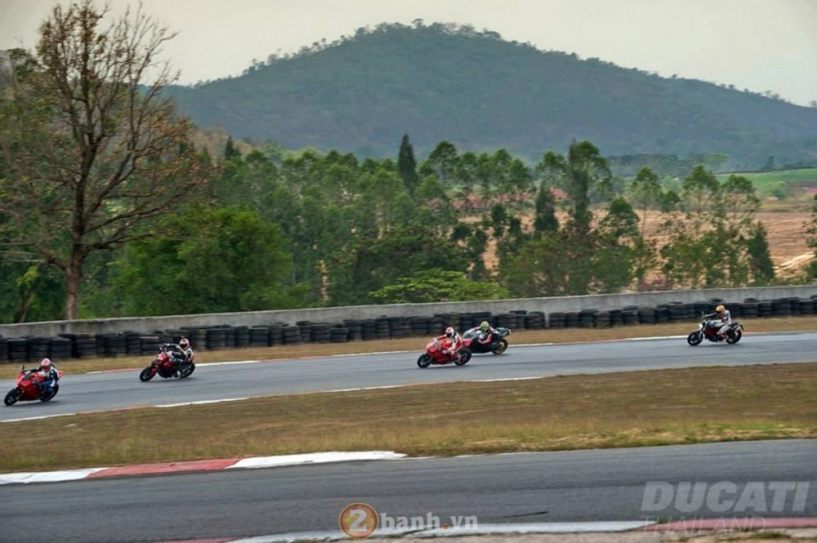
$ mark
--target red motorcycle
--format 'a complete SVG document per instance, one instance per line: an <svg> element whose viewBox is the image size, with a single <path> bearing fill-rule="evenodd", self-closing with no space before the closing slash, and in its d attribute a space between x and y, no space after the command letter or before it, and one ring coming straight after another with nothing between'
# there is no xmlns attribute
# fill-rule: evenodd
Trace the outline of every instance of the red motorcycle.
<svg viewBox="0 0 817 543"><path fill-rule="evenodd" d="M157 374L163 378L172 378L177 376L177 368L179 378L185 378L190 376L195 370L195 365L193 361L188 362L184 361L179 362L177 366L173 359L181 354L175 353L173 344L162 344L159 348L159 352L150 365L142 370L139 375L140 381L145 382L149 381Z"/></svg>
<svg viewBox="0 0 817 543"><path fill-rule="evenodd" d="M457 355L452 357L449 353L444 353L440 341L436 338L432 338L426 346L426 352L421 355L417 361L417 365L421 368L426 368L431 365L445 365L453 363L459 366L465 365L472 358L472 353L468 348L464 347L458 351Z"/></svg>
<svg viewBox="0 0 817 543"><path fill-rule="evenodd" d="M43 390L39 383L43 383L46 379L34 370L26 370L23 365L20 373L17 377L15 388L9 391L5 397L4 402L6 406L11 406L20 401L30 401L39 400L42 402L47 402L54 398L59 390L58 380L62 377L63 373L61 370L57 370L57 377L50 390Z"/></svg>

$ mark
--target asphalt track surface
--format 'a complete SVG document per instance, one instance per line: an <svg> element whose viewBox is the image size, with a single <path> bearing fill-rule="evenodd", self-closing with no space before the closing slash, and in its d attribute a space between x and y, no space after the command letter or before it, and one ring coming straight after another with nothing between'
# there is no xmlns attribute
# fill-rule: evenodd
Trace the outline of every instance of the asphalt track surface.
<svg viewBox="0 0 817 543"><path fill-rule="evenodd" d="M421 370L415 365L424 343L419 337L417 351L246 363L199 366L190 378L182 380L157 378L142 384L138 379L139 370L65 376L60 382L60 393L51 403L21 402L11 407L0 406L0 421L34 417L146 406L276 395L402 385L527 378L560 375L711 366L804 362L817 361L817 333L792 333L788 334L748 334L736 345L705 343L697 347L689 347L684 338L631 340L607 342L529 346L511 345L505 355L476 354L466 366L434 366ZM13 380L1 380L0 390L3 394L14 386Z"/></svg>
<svg viewBox="0 0 817 543"><path fill-rule="evenodd" d="M539 522L564 522L709 518L817 517L817 441L800 440L735 443L445 458L410 459L112 479L0 487L0 541L33 543L61 541L84 542L124 542L239 537L327 530L338 531L338 517L343 508L356 501L371 505L381 515L428 518L429 513L445 522L452 517L476 517L479 525ZM678 498L684 482L705 484L707 489L718 483L736 484L731 509L716 512ZM645 490L651 481L673 486L675 495L670 506L645 511ZM809 490L798 502L792 490L785 495L776 513L770 484L804 485ZM743 507L738 504L749 483L760 488Z"/></svg>

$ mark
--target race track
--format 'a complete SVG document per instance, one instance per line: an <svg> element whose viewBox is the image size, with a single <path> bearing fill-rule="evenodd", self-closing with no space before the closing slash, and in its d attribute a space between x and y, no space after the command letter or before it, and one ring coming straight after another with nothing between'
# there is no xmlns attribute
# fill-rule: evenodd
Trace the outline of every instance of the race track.
<svg viewBox="0 0 817 543"><path fill-rule="evenodd" d="M793 333L789 334L747 334L737 346L707 343L692 348L681 338L532 346L511 345L505 355L475 355L466 366L433 366L422 371L415 365L424 341L418 339L418 351L293 360L199 366L191 378L184 380L167 380L156 377L148 383L138 382L138 370L130 371L66 376L60 382L60 393L51 403L21 402L12 407L0 406L0 422L24 418L144 406L299 393L401 385L540 377L544 376L722 365L743 365L765 363L809 362L817 360L817 333ZM13 387L13 380L1 380L0 389L3 393Z"/></svg>
<svg viewBox="0 0 817 543"><path fill-rule="evenodd" d="M395 460L178 475L80 481L62 483L0 486L0 539L4 542L49 543L54 541L123 542L221 538L318 531L338 531L338 517L342 509L355 501L369 504L381 515L428 518L429 513L447 523L451 517L475 517L479 525L545 522L723 518L817 517L817 441L768 441L630 449L516 454L472 457ZM720 495L728 509L710 510L711 500L699 505L694 500L680 499L682 484L695 482L702 484L708 501L715 484L734 485L734 492ZM658 504L647 491L650 482L672 487L677 494L670 505ZM791 490L775 503L774 485ZM751 489L751 500L743 500ZM752 526L763 527L762 519Z"/></svg>

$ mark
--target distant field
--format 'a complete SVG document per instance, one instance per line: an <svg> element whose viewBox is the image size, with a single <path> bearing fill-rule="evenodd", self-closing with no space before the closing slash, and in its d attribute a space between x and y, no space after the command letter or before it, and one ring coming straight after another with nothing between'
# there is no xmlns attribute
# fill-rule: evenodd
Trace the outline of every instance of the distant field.
<svg viewBox="0 0 817 543"><path fill-rule="evenodd" d="M817 168L788 170L754 173L738 173L743 176L753 181L755 188L759 190L773 184L781 181L789 183L804 184L809 182L813 182L812 186L817 187ZM718 180L726 180L730 174L718 174Z"/></svg>

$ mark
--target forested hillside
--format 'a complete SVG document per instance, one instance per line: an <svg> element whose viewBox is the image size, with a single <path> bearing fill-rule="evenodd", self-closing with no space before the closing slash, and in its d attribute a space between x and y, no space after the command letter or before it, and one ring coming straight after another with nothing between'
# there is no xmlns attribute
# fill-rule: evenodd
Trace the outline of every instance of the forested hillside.
<svg viewBox="0 0 817 543"><path fill-rule="evenodd" d="M385 24L330 43L315 43L296 54L257 63L239 77L170 89L184 111L203 127L221 127L237 138L272 140L289 149L311 147L379 158L390 156L403 133L409 132L418 155L427 154L439 141L448 140L463 150L486 151L503 148L530 161L539 160L547 149L563 152L571 139L592 139L607 156L649 154L678 155L724 153L730 158L724 166L735 169L760 168L772 154L780 165L817 163L817 108L800 107L775 98L694 80L667 78L561 52L544 52L526 44L504 41L495 33L442 24L406 26Z"/></svg>

